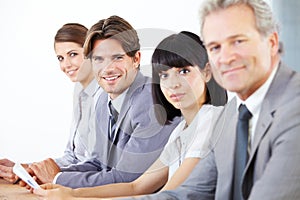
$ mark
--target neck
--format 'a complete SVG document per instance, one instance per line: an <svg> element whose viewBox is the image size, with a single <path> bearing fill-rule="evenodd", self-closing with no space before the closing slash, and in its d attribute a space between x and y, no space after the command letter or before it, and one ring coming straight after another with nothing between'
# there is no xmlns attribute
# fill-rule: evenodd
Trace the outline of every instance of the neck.
<svg viewBox="0 0 300 200"><path fill-rule="evenodd" d="M190 107L187 109L185 109L181 110L181 112L188 126L189 125L190 125L195 117L202 106L203 105L198 106L200 105L195 105L191 107Z"/></svg>
<svg viewBox="0 0 300 200"><path fill-rule="evenodd" d="M91 82L94 78L94 75L92 74L88 76L85 80L81 81L80 82L83 88L85 89Z"/></svg>

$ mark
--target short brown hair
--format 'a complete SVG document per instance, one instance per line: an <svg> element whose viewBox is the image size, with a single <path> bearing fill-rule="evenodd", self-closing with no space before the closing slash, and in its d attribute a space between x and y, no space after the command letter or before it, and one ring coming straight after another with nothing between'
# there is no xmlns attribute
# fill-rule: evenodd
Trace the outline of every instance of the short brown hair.
<svg viewBox="0 0 300 200"><path fill-rule="evenodd" d="M126 53L129 57L134 57L136 53L136 52L140 50L140 45L138 36L136 31L127 21L122 18L118 16L114 15L106 19L103 19L98 22L92 26L88 32L88 34L84 47L84 55L88 58L90 58L93 48L94 43L96 40L100 40L110 38L114 39L120 42L122 47Z"/></svg>

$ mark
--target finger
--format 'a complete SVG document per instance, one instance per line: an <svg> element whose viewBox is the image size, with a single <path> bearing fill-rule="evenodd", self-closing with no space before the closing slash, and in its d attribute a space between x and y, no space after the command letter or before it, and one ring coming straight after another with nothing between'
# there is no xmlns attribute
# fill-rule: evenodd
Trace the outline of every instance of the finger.
<svg viewBox="0 0 300 200"><path fill-rule="evenodd" d="M36 164L32 165L31 165L26 169L31 176L38 175L40 172L40 166Z"/></svg>
<svg viewBox="0 0 300 200"><path fill-rule="evenodd" d="M13 170L5 169L5 172L4 170L0 170L0 177L1 177L10 182L13 182L17 179L15 179L15 174L11 171Z"/></svg>
<svg viewBox="0 0 300 200"><path fill-rule="evenodd" d="M20 164L26 169L30 166L28 164Z"/></svg>
<svg viewBox="0 0 300 200"><path fill-rule="evenodd" d="M40 187L46 190L55 188L52 186L55 184L49 183L45 183L47 184L40 185Z"/></svg>
<svg viewBox="0 0 300 200"><path fill-rule="evenodd" d="M4 165L10 167L12 167L15 163L7 159L0 159L0 165Z"/></svg>
<svg viewBox="0 0 300 200"><path fill-rule="evenodd" d="M33 193L40 196L45 196L47 193L47 191L43 189L39 188L35 189L33 189Z"/></svg>
<svg viewBox="0 0 300 200"><path fill-rule="evenodd" d="M3 174L4 174L8 172L12 173L12 167L4 166L5 165L0 165L0 177L2 173Z"/></svg>
<svg viewBox="0 0 300 200"><path fill-rule="evenodd" d="M34 175L33 178L39 185L43 183L38 177Z"/></svg>
<svg viewBox="0 0 300 200"><path fill-rule="evenodd" d="M2 178L10 183L14 183L16 181L12 178L4 177Z"/></svg>
<svg viewBox="0 0 300 200"><path fill-rule="evenodd" d="M25 183L22 179L19 183L19 186L24 187L27 185L26 182Z"/></svg>
<svg viewBox="0 0 300 200"><path fill-rule="evenodd" d="M39 168L35 165L31 165L27 167L26 170L30 175L34 175L36 170Z"/></svg>
<svg viewBox="0 0 300 200"><path fill-rule="evenodd" d="M30 190L32 188L27 184L25 188L28 190Z"/></svg>

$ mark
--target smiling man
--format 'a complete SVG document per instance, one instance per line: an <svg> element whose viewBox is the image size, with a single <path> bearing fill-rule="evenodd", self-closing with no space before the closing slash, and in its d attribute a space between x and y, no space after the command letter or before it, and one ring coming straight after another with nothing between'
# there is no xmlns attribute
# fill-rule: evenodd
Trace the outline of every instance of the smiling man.
<svg viewBox="0 0 300 200"><path fill-rule="evenodd" d="M94 142L95 148L99 153L92 155L95 159L65 168L62 168L54 173L53 182L74 188L83 187L88 187L112 183L124 182L128 182L133 180L140 176L157 159L167 142L172 131L179 122L179 117L174 116L173 121L166 121L163 124L156 119L154 112L154 106L151 91L151 78L143 76L139 69L141 57L139 39L137 33L129 23L123 19L117 16L112 16L98 22L89 30L84 49L86 57L90 59L97 80L99 84L105 92L100 95L96 104L95 124L96 134ZM34 168L32 169L39 180L42 180L44 174L39 174ZM52 165L48 163L44 163L46 167Z"/></svg>
<svg viewBox="0 0 300 200"><path fill-rule="evenodd" d="M104 40L96 40L93 46L94 51L92 53L92 62L95 69L98 82L104 89L109 95L111 99L116 99L120 95L127 89L128 89L135 79L139 71L140 56L140 52L138 50L132 58L126 54L118 40L109 38Z"/></svg>

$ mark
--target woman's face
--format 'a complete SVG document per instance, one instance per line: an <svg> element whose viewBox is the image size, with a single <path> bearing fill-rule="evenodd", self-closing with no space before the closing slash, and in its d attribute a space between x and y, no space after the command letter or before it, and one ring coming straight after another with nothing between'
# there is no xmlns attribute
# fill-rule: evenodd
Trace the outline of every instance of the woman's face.
<svg viewBox="0 0 300 200"><path fill-rule="evenodd" d="M72 42L57 42L59 43L55 43L55 50L57 57L59 61L61 70L69 77L71 81L76 82L80 82L83 86L87 86L89 82L93 79L93 73L92 68L90 63L84 59L83 48L82 46L76 43Z"/></svg>
<svg viewBox="0 0 300 200"><path fill-rule="evenodd" d="M169 102L176 108L181 110L181 111L190 109L195 107L199 108L205 101L206 97L205 96L205 91L206 83L210 78L210 74L204 72L204 70L200 71L199 67L195 66L188 66L181 68L176 68L174 67L160 73L159 72L160 82L160 87L164 95Z"/></svg>

